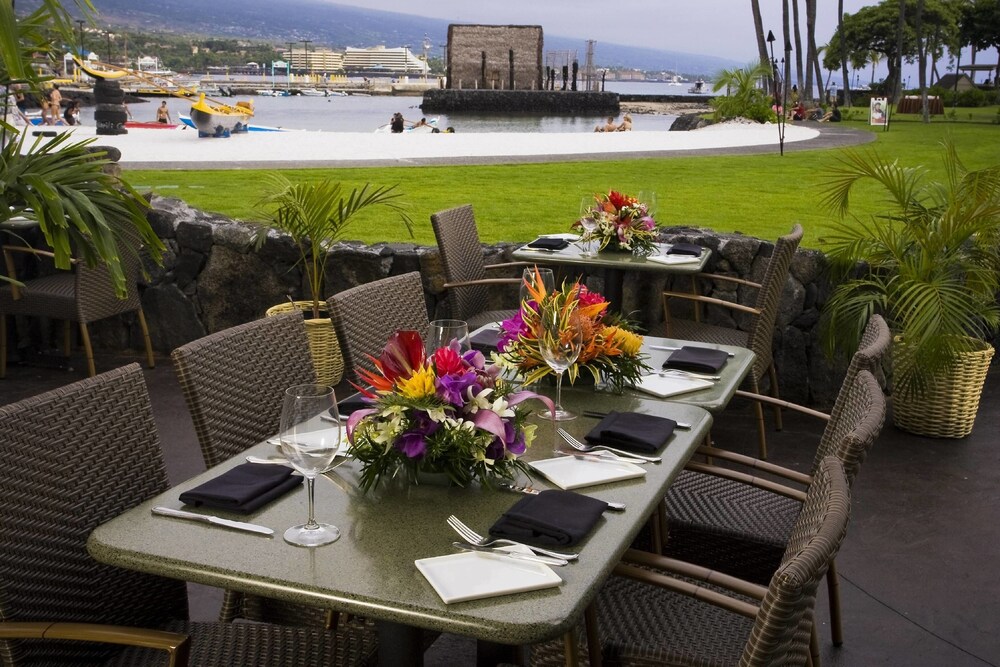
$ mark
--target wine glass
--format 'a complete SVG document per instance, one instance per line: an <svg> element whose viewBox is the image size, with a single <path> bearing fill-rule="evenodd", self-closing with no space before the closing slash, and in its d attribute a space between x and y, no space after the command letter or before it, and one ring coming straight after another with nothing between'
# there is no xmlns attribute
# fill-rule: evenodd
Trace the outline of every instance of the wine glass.
<svg viewBox="0 0 1000 667"><path fill-rule="evenodd" d="M647 208L647 214L655 219L657 212L657 195L655 191L639 191L637 198L640 203L646 204Z"/></svg>
<svg viewBox="0 0 1000 667"><path fill-rule="evenodd" d="M430 322L427 349L429 355L439 348L449 346L453 343L457 342L460 354L470 350L471 346L467 321L451 319L441 319Z"/></svg>
<svg viewBox="0 0 1000 667"><path fill-rule="evenodd" d="M591 235L597 228L598 222L594 214L595 199L591 196L581 198L580 209L580 224L584 231L585 245L581 254L585 257L590 257L596 254L592 249L594 241L592 238L585 238Z"/></svg>
<svg viewBox="0 0 1000 667"><path fill-rule="evenodd" d="M572 316L565 320L557 310L556 312L545 313L540 324L539 347L543 359L556 374L556 401L554 410L541 412L541 416L556 421L565 421L575 419L577 415L561 407L561 388L563 373L578 359L582 346L582 332L578 321Z"/></svg>
<svg viewBox="0 0 1000 667"><path fill-rule="evenodd" d="M308 547L314 547L330 543L338 539L341 533L335 525L317 523L314 516L314 488L316 475L329 467L336 455L340 442L340 422L334 390L329 386L313 384L291 386L285 393L280 421L279 448L282 454L294 468L305 476L307 485L308 505L308 519L306 523L288 528L284 534L284 539L291 544ZM327 421L320 418L327 414L336 417L336 421Z"/></svg>
<svg viewBox="0 0 1000 667"><path fill-rule="evenodd" d="M533 287L542 288L546 294L551 294L555 288L555 278L552 269L544 268L532 267L523 269L522 278L522 283L520 289L520 303L532 299L529 291L529 287Z"/></svg>

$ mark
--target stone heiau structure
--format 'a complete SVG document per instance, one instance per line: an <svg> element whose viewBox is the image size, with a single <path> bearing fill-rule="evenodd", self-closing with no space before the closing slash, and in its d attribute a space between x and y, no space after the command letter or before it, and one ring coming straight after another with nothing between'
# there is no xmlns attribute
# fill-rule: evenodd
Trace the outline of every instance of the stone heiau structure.
<svg viewBox="0 0 1000 667"><path fill-rule="evenodd" d="M493 25L467 25L451 24L448 29L447 72L447 87L453 89L526 90L541 90L543 83L543 67L542 60L543 32L541 26Z"/></svg>

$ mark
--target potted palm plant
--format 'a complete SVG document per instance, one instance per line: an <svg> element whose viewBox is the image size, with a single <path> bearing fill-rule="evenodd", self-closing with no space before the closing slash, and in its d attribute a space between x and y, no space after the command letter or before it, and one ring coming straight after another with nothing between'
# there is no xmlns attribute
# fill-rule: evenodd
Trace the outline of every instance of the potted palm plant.
<svg viewBox="0 0 1000 667"><path fill-rule="evenodd" d="M887 197L888 209L864 219L852 215L849 222L841 220L828 240L828 253L834 269L833 290L824 310L824 334L827 347L856 344L871 313L883 314L896 336L892 360L893 422L900 428L917 434L939 437L963 437L971 431L993 350L989 342L1000 325L997 295L1000 285L1000 164L972 171L966 169L950 144L944 144L944 181L931 180L925 167L908 168L869 152L849 152L830 173L824 202L842 216L850 214L852 192L862 183L872 183Z"/></svg>
<svg viewBox="0 0 1000 667"><path fill-rule="evenodd" d="M164 246L146 220L147 202L124 181L104 170L111 161L90 146L94 139L74 143L68 133L49 139L30 140L7 122L11 96L2 94L0 103L4 108L0 116L0 223L15 218L26 218L36 223L53 253L56 268L69 269L74 255L90 264L106 263L118 295L126 294L125 274L119 259L117 237L124 236L128 248L132 238L146 246L154 260L159 261ZM0 91L18 84L39 95L46 78L33 67L33 59L38 55L52 56L59 41L51 39L53 29L64 42L72 43L73 17L55 0L43 0L35 10L20 17L14 14L13 2L0 4ZM76 9L86 20L92 17L94 9L89 0L75 0Z"/></svg>
<svg viewBox="0 0 1000 667"><path fill-rule="evenodd" d="M288 234L298 248L309 300L279 304L267 310L268 316L298 308L306 312L306 327L318 381L333 386L339 382L343 371L343 360L331 320L326 314L326 305L323 288L327 255L334 243L342 239L346 229L360 211L374 207L383 207L397 214L412 237L412 224L395 186L373 186L369 184L346 191L342 184L329 179L308 183L293 183L280 174L271 174L264 194L257 205L265 217L255 237L255 247L260 248L272 229Z"/></svg>

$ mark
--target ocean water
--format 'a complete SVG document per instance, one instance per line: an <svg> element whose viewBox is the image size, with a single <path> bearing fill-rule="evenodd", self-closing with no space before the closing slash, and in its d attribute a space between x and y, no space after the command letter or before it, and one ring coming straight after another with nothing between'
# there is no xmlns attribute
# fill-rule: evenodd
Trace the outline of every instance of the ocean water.
<svg viewBox="0 0 1000 667"><path fill-rule="evenodd" d="M241 99L252 99L255 107L254 124L296 129L321 130L336 132L370 132L387 123L395 112L401 112L408 121L416 121L425 116L442 130L450 126L457 132L592 132L597 125L604 125L605 117L598 115L573 116L538 114L502 115L490 114L449 114L427 115L420 110L421 96L353 96L315 97L298 96L292 97L242 96L220 100L232 103ZM605 90L627 94L672 95L687 94L688 83L678 87L660 83L608 82ZM667 131L674 119L674 115L647 115L633 114L633 131ZM149 102L131 104L130 109L136 121L155 121L156 109L163 98L149 98ZM166 98L173 122L178 122L179 114L188 114L190 103L182 98ZM93 116L84 109L84 121Z"/></svg>

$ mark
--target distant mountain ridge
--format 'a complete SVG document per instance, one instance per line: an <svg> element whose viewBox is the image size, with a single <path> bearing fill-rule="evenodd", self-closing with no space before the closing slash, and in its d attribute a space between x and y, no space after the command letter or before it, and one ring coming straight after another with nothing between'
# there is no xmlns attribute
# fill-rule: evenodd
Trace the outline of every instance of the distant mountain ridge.
<svg viewBox="0 0 1000 667"><path fill-rule="evenodd" d="M408 45L414 53L420 54L425 34L432 42L431 56L439 55L446 40L449 21L393 12L380 11L310 0L129 0L94 0L103 22L133 27L152 32L190 33L282 43L310 40L314 46L341 48L348 46L366 47L383 44L389 47ZM718 57L607 43L598 40L595 49L595 66L632 68L650 71L676 70L688 75L710 75L722 68L744 64ZM586 52L585 39L563 37L544 32L544 51L575 51L582 68ZM30 0L20 0L17 9L38 4Z"/></svg>

